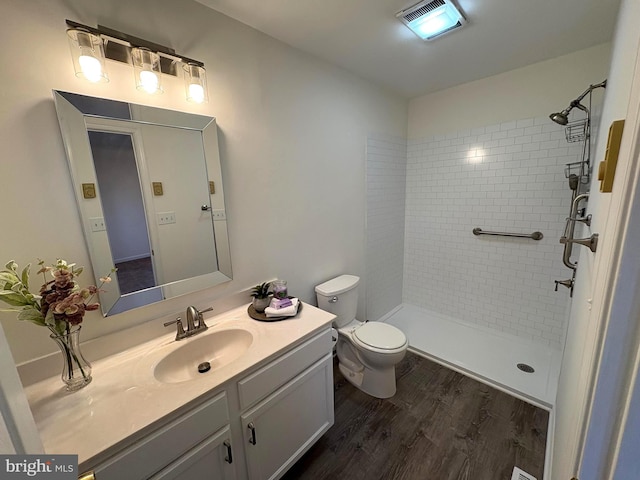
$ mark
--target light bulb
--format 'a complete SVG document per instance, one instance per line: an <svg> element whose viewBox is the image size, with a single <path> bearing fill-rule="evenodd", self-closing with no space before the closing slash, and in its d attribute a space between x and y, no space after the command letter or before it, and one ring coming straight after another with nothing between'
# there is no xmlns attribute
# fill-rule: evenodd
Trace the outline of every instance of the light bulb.
<svg viewBox="0 0 640 480"><path fill-rule="evenodd" d="M108 78L104 62L104 43L100 36L80 29L70 28L67 32L76 77L82 77L93 83L103 82L107 82Z"/></svg>
<svg viewBox="0 0 640 480"><path fill-rule="evenodd" d="M81 55L78 60L81 68L82 73L87 80L91 82L99 82L102 78L102 68L101 64L99 60L93 56L89 55Z"/></svg>
<svg viewBox="0 0 640 480"><path fill-rule="evenodd" d="M203 65L188 63L183 65L184 75L184 83L187 102L188 101L199 104L208 102L207 86L206 79L206 72Z"/></svg>
<svg viewBox="0 0 640 480"><path fill-rule="evenodd" d="M440 14L428 19L418 27L420 31L423 35L428 36L440 31L446 29L447 25L447 18L441 14Z"/></svg>
<svg viewBox="0 0 640 480"><path fill-rule="evenodd" d="M205 98L204 90L202 85L191 83L188 88L188 98L192 101L196 103L203 103Z"/></svg>
<svg viewBox="0 0 640 480"><path fill-rule="evenodd" d="M140 72L140 83L142 87L147 93L152 94L158 92L159 80L157 76L154 72L148 70L144 70Z"/></svg>

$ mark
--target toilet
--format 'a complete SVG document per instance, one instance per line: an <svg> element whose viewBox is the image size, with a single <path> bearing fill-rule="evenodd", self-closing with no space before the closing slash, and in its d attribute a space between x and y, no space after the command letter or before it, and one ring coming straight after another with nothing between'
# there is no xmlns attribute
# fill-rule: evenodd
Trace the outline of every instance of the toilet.
<svg viewBox="0 0 640 480"><path fill-rule="evenodd" d="M342 275L314 287L319 308L336 315L333 325L338 331L337 353L340 371L350 383L369 395L379 398L390 398L396 393L395 365L404 358L408 345L407 339L403 332L395 327L381 322L361 322L356 319L359 277L351 275Z"/></svg>

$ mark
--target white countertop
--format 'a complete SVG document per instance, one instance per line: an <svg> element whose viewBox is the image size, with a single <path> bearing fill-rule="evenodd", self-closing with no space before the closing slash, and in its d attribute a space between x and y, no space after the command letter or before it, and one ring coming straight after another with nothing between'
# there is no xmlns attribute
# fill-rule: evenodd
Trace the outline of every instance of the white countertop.
<svg viewBox="0 0 640 480"><path fill-rule="evenodd" d="M266 363L291 346L298 344L329 325L335 316L305 303L303 308L295 318L274 322L259 322L248 317L246 305L205 320L209 328L206 332L180 341L175 341L175 332L154 339L92 364L92 383L77 392L66 392L59 376L44 380L27 387L25 391L46 452L53 454L78 454L81 464L202 395L241 375L251 368ZM253 333L253 343L243 355L226 366L208 372L198 379L172 384L162 383L155 379L153 372L155 365L169 353L191 341L221 330L241 328Z"/></svg>

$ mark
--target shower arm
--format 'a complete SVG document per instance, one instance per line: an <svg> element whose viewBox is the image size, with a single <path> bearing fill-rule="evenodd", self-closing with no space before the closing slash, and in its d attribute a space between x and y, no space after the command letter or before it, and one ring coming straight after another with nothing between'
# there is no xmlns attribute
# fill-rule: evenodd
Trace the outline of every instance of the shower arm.
<svg viewBox="0 0 640 480"><path fill-rule="evenodd" d="M606 80L602 81L602 82L591 85L577 98L571 102L566 110L567 114L576 107L590 115L589 109L580 103L584 97L585 97L597 88L606 88L607 84Z"/></svg>
<svg viewBox="0 0 640 480"><path fill-rule="evenodd" d="M575 107L581 108L583 110L588 111L585 107L580 104L581 100L588 94L592 91L597 88L606 88L607 79L602 82L597 84L590 85L581 95L571 102L569 110Z"/></svg>
<svg viewBox="0 0 640 480"><path fill-rule="evenodd" d="M549 116L553 121L562 125L566 125L568 121L568 116L572 109L576 107L588 113L590 111L580 103L583 98L597 88L605 88L607 83L606 79L602 82L597 84L593 84L588 87L581 95L574 100L570 102L570 105L565 109L558 113L553 113Z"/></svg>

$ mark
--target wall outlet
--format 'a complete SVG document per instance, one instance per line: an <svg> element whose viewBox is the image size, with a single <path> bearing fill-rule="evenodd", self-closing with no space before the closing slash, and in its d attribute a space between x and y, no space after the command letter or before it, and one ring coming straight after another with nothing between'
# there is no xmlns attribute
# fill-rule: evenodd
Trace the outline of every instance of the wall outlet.
<svg viewBox="0 0 640 480"><path fill-rule="evenodd" d="M104 218L102 217L91 217L93 218L89 218L91 229L92 232L95 232L106 231L106 227L105 225Z"/></svg>
<svg viewBox="0 0 640 480"><path fill-rule="evenodd" d="M224 209L217 209L219 210L214 209L213 211L212 209L212 216L214 220L226 220L226 214Z"/></svg>
<svg viewBox="0 0 640 480"><path fill-rule="evenodd" d="M175 212L159 212L161 213L157 213L157 220L159 225L173 224L177 223L176 222Z"/></svg>

